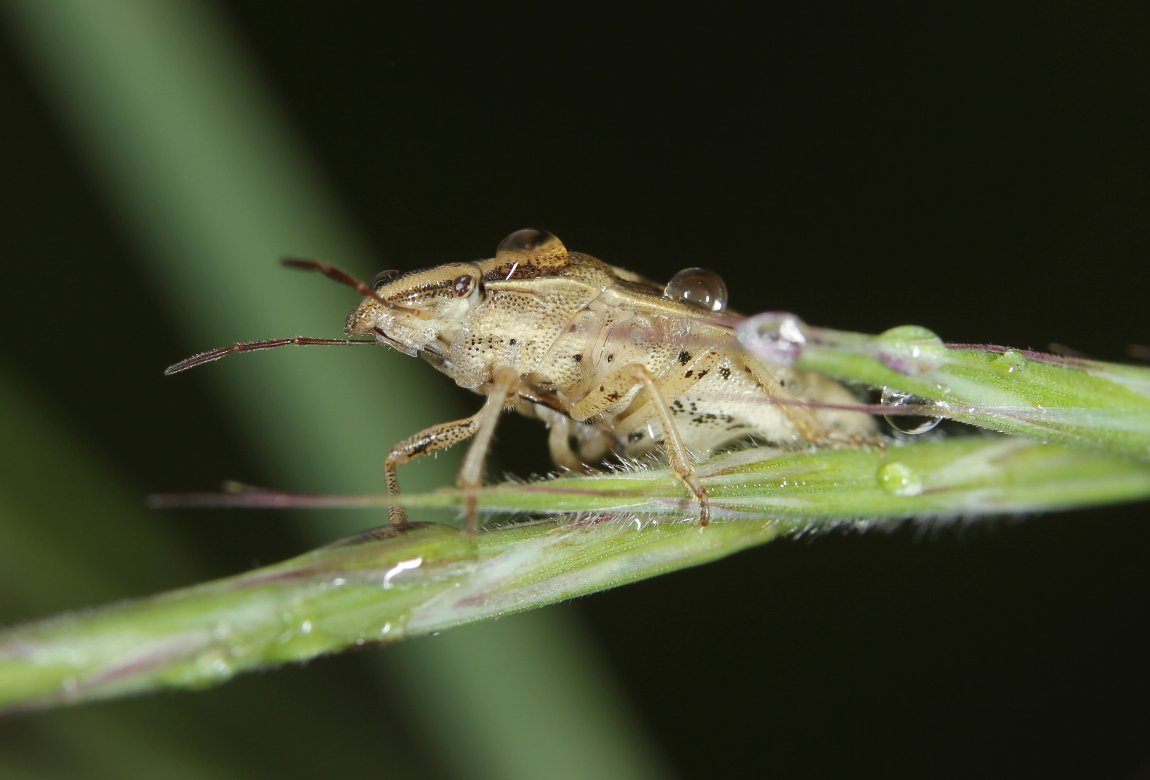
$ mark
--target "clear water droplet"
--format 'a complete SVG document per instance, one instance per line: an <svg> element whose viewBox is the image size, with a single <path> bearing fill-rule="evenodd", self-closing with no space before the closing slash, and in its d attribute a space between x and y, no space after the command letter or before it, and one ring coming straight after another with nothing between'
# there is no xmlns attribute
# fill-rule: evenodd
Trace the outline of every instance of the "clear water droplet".
<svg viewBox="0 0 1150 780"><path fill-rule="evenodd" d="M999 371L1005 374L1021 372L1025 369L1028 361L1026 357L1021 351L1014 349L1008 349L992 361L992 366Z"/></svg>
<svg viewBox="0 0 1150 780"><path fill-rule="evenodd" d="M911 497L921 494L923 487L921 476L909 466L900 462L893 462L882 466L878 471L877 475L880 486L889 493L902 497Z"/></svg>
<svg viewBox="0 0 1150 780"><path fill-rule="evenodd" d="M907 434L921 434L930 431L940 423L942 418L933 416L918 414L889 414L884 416L887 423L900 432ZM894 409L906 407L933 406L932 401L884 386L882 390L880 402L882 406Z"/></svg>
<svg viewBox="0 0 1150 780"><path fill-rule="evenodd" d="M917 375L941 366L946 362L947 350L941 339L934 332L919 326L908 325L889 329L875 338L879 346L878 357L887 367L905 375Z"/></svg>
<svg viewBox="0 0 1150 780"><path fill-rule="evenodd" d="M516 255L543 256L567 256L567 249L556 236L544 230L531 228L516 231L507 236L498 246L496 257Z"/></svg>
<svg viewBox="0 0 1150 780"><path fill-rule="evenodd" d="M386 270L377 274L372 280L371 287L378 292L380 287L400 275L399 270Z"/></svg>
<svg viewBox="0 0 1150 780"><path fill-rule="evenodd" d="M797 317L786 312L770 312L753 316L740 323L737 328L738 340L746 351L765 362L783 365L792 365L798 358L806 341L803 322Z"/></svg>
<svg viewBox="0 0 1150 780"><path fill-rule="evenodd" d="M728 300L728 292L724 281L717 273L703 268L692 267L682 270L675 274L665 287L664 297L675 300L712 313L722 313L726 311Z"/></svg>
<svg viewBox="0 0 1150 780"><path fill-rule="evenodd" d="M214 686L231 678L236 672L231 656L224 648L212 646L206 648L195 656L181 675L174 682L185 687L198 688L204 688Z"/></svg>

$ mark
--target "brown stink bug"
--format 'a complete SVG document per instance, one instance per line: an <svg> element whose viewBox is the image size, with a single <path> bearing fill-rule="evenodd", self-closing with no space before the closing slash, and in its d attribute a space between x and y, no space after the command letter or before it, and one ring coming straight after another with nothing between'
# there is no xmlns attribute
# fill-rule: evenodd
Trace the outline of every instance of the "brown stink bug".
<svg viewBox="0 0 1150 780"><path fill-rule="evenodd" d="M366 297L346 319L347 336L367 337L412 356L419 355L464 387L486 397L484 407L470 417L433 426L392 447L384 466L389 496L400 493L396 469L416 458L471 438L458 480L463 489L476 489L500 414L511 407L548 425L550 452L557 466L579 470L611 453L638 457L660 446L699 506L699 524L706 525L711 515L705 490L693 471L692 461L749 437L788 446L831 439L864 440L874 431L874 420L866 413L840 408L858 403L845 387L820 374L762 362L739 349L725 312L728 293L720 277L699 267L680 271L665 287L582 253L568 251L553 234L526 228L504 239L493 258L408 272L386 271L369 286L324 263L290 260L287 265L317 271L358 289ZM240 344L193 357L169 367L169 374L240 351L251 351L295 344L350 344L365 341L296 338ZM405 509L394 505L388 512L393 524L407 523ZM467 528L477 528L474 497L468 503Z"/></svg>

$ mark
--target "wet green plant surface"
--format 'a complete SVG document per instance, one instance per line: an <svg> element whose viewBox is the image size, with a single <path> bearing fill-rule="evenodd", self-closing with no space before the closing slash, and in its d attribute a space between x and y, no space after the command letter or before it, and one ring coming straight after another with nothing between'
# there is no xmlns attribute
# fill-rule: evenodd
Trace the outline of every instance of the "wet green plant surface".
<svg viewBox="0 0 1150 780"><path fill-rule="evenodd" d="M720 558L789 533L846 525L864 528L908 518L930 521L1057 509L1150 497L1150 468L1123 458L1002 436L975 436L886 446L786 453L760 447L719 456L698 469L713 504L715 521L705 529L692 522L696 510L679 480L666 468L493 486L479 493L483 513L553 514L550 519L496 525L471 537L449 525L420 523L398 532L389 526L247 574L134 602L64 616L0 633L0 705L9 710L100 698L164 687L204 687L225 681L238 672L364 645L386 643L542 606ZM459 508L464 494L453 489L402 498L409 507ZM386 497L361 497L357 505L388 505ZM316 498L316 505L329 505L338 499Z"/></svg>
<svg viewBox="0 0 1150 780"><path fill-rule="evenodd" d="M902 326L877 336L808 327L785 315L758 315L740 325L740 339L750 351L768 358L781 356L799 367L824 373L839 379L896 391L910 397L914 406L926 414L949 419L1008 434L1128 456L1143 461L1150 460L1150 371L1144 368L987 345L945 345L932 331L916 326Z"/></svg>

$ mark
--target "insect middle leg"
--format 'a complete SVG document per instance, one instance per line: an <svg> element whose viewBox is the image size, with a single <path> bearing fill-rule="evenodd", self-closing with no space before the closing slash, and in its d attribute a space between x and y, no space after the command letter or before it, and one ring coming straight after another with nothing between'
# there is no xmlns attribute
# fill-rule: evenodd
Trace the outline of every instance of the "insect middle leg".
<svg viewBox="0 0 1150 780"><path fill-rule="evenodd" d="M482 469L500 414L511 398L518 383L518 374L508 369L497 372L493 387L482 409L470 417L430 427L399 443L392 448L385 462L385 480L389 497L401 494L396 469L419 457L449 447L471 437L472 441L457 480L465 490L475 490L481 485ZM473 532L478 528L476 497L471 493L467 498L466 530ZM389 507L389 519L392 524L401 525L408 522L405 509L399 505Z"/></svg>
<svg viewBox="0 0 1150 780"><path fill-rule="evenodd" d="M609 376L594 390L572 408L569 416L578 421L585 420L610 408L639 384L648 395L646 401L640 401L636 406L650 404L659 419L664 431L664 446L670 464L675 473L687 486L698 503L700 512L699 525L709 524L710 514L709 503L704 489L694 470L689 453L674 422L667 400L650 370L641 364L633 363L624 366Z"/></svg>

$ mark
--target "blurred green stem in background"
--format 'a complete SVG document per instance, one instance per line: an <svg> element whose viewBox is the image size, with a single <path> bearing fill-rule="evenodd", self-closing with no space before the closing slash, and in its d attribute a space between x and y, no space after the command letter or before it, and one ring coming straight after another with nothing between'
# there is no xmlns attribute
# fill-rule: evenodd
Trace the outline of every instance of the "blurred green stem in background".
<svg viewBox="0 0 1150 780"><path fill-rule="evenodd" d="M4 614L30 617L148 594L158 587L172 587L201 577L188 552L133 500L114 475L99 467L98 459L56 426L4 371L0 370L0 541L0 607ZM117 717L76 717L64 725L53 721L46 731L58 751L83 757L83 768L93 776L147 777L161 771L165 777L195 779L243 777L213 745L191 745L175 736L193 729L193 719L187 711L169 707L162 717L141 718L138 713L122 713ZM0 766L0 777L21 777L21 771L15 764ZM27 777L43 777L43 767L27 768Z"/></svg>
<svg viewBox="0 0 1150 780"><path fill-rule="evenodd" d="M347 291L309 276L281 271L274 261L284 255L324 258L362 275L371 264L234 41L207 3L190 0L35 0L8 0L3 6L10 31L139 249L156 286L167 294L175 316L187 327L188 343L205 349L241 340L298 335L335 335L351 300ZM507 621L483 632L480 643L459 631L437 640L434 652L415 646L376 655L406 696L437 756L461 777L536 778L560 770L570 777L656 777L656 762L576 632L552 617ZM311 350L306 359L265 360L210 373L258 453L289 484L329 492L367 492L379 487L381 459L392 442L443 419L439 377L429 381L414 361L380 350L353 365L331 351ZM300 529L312 544L352 532L351 522L326 514ZM553 651L557 634L568 649L562 668L510 663L510 659ZM469 718L470 741L441 726L457 711L485 714ZM557 722L576 719L580 729L525 730L509 724ZM379 443L379 458L365 458L347 443L364 439ZM415 470L404 482L411 490L427 489L434 479ZM467 674L467 687L446 683Z"/></svg>

